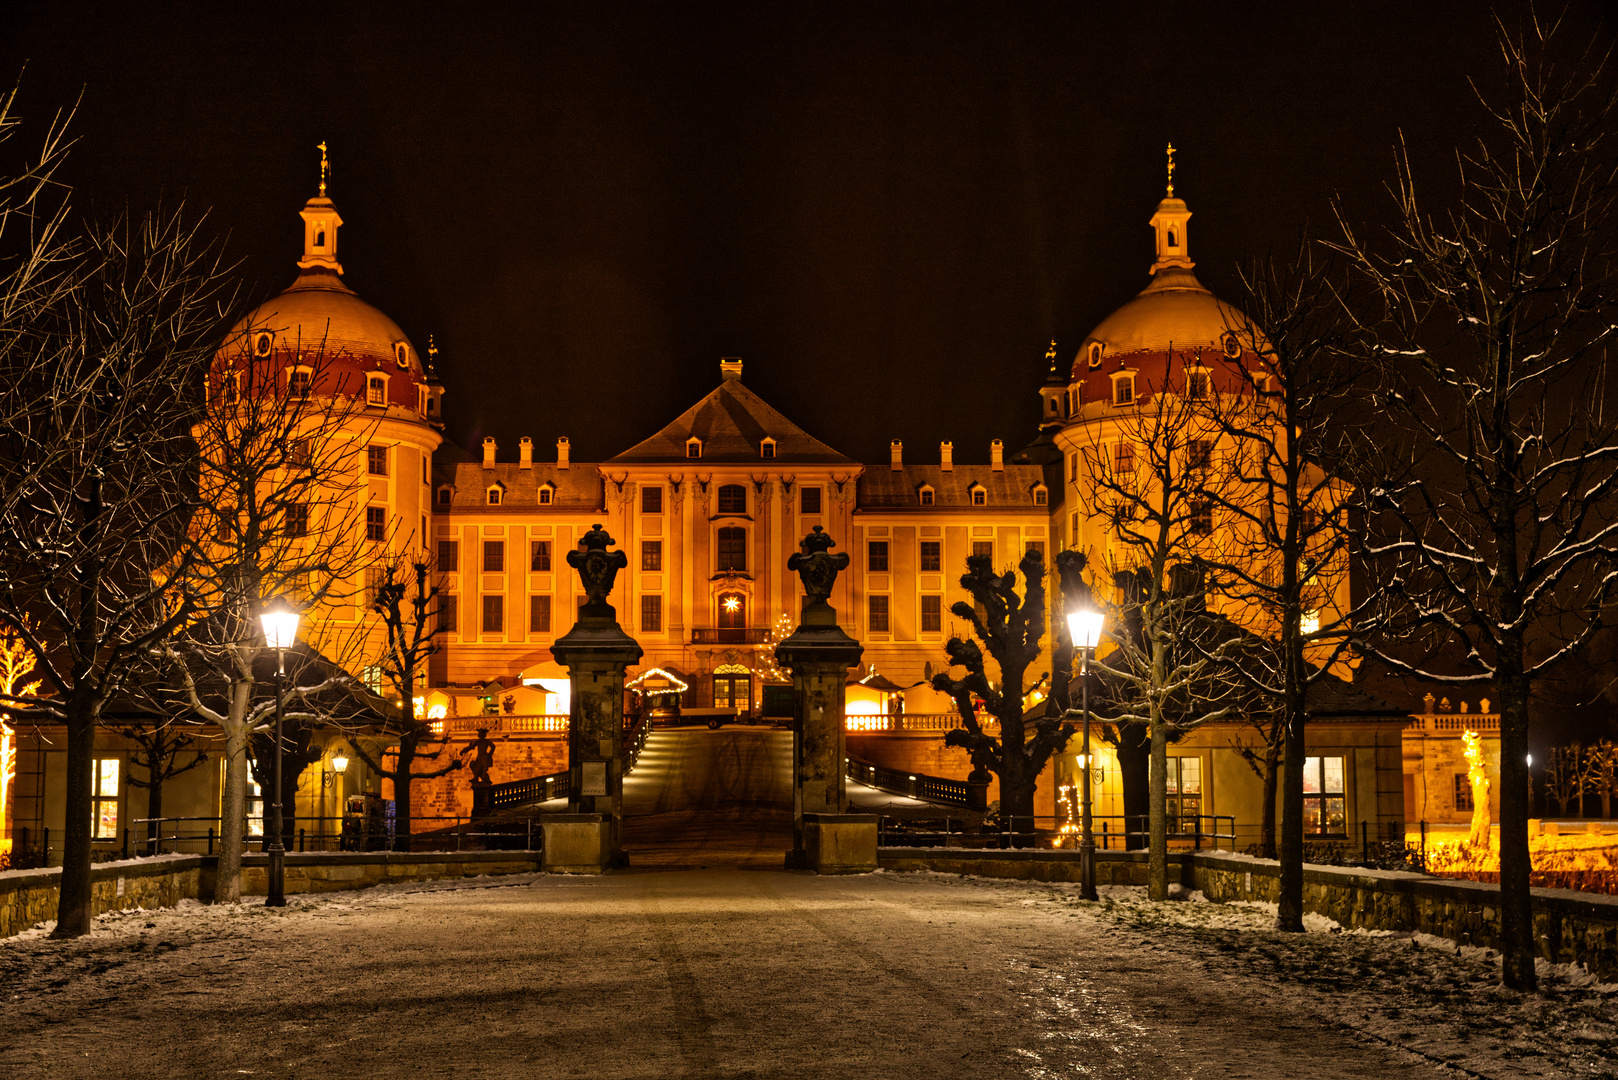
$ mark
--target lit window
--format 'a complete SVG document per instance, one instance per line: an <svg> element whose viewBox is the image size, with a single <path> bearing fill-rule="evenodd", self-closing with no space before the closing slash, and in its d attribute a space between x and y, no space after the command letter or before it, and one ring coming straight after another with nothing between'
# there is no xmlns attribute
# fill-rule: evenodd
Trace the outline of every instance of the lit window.
<svg viewBox="0 0 1618 1080"><path fill-rule="evenodd" d="M387 466L387 448L383 446L373 446L367 448L368 471L369 475L377 475L386 476L388 471Z"/></svg>
<svg viewBox="0 0 1618 1080"><path fill-rule="evenodd" d="M1340 834L1345 831L1346 811L1345 758L1340 757L1306 757L1303 773L1304 807L1304 832Z"/></svg>
<svg viewBox="0 0 1618 1080"><path fill-rule="evenodd" d="M919 489L919 502L921 506L935 506L935 490L930 486L924 486Z"/></svg>
<svg viewBox="0 0 1618 1080"><path fill-rule="evenodd" d="M742 515L747 511L746 489L741 485L723 485L717 491L717 508L719 514Z"/></svg>
<svg viewBox="0 0 1618 1080"><path fill-rule="evenodd" d="M1302 613L1300 617L1300 631L1304 634L1313 634L1318 632L1320 628L1320 615L1318 610L1310 610Z"/></svg>
<svg viewBox="0 0 1618 1080"><path fill-rule="evenodd" d="M552 540L539 540L531 542L531 572L550 572L552 568Z"/></svg>
<svg viewBox="0 0 1618 1080"><path fill-rule="evenodd" d="M381 541L386 539L386 509L382 507L366 507L366 539L372 541Z"/></svg>
<svg viewBox="0 0 1618 1080"><path fill-rule="evenodd" d="M986 489L979 487L974 487L971 492L971 502L974 507L981 507L986 506Z"/></svg>
<svg viewBox="0 0 1618 1080"><path fill-rule="evenodd" d="M1193 756L1168 756L1165 761L1166 791L1165 809L1170 832L1199 832L1197 819L1201 809L1201 758Z"/></svg>
<svg viewBox="0 0 1618 1080"><path fill-rule="evenodd" d="M1113 380L1113 404L1118 405L1124 405L1131 404L1134 400L1135 392L1134 376L1130 374L1117 377Z"/></svg>
<svg viewBox="0 0 1618 1080"><path fill-rule="evenodd" d="M116 840L119 836L119 784L120 760L113 758L98 758L94 760L92 802L92 823L95 840Z"/></svg>
<svg viewBox="0 0 1618 1080"><path fill-rule="evenodd" d="M367 400L369 405L385 405L387 398L387 382L384 377L372 375L367 379Z"/></svg>
<svg viewBox="0 0 1618 1080"><path fill-rule="evenodd" d="M539 488L538 493L538 505L552 505L554 497L554 489L548 485L544 485Z"/></svg>
<svg viewBox="0 0 1618 1080"><path fill-rule="evenodd" d="M663 549L661 540L648 540L641 543L641 570L652 572L661 571L663 567Z"/></svg>

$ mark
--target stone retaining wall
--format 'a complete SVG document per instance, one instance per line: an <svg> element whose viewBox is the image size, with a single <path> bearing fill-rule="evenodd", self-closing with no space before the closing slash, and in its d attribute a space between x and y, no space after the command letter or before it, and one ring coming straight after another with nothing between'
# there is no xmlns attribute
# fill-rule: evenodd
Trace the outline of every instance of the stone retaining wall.
<svg viewBox="0 0 1618 1080"><path fill-rule="evenodd" d="M1476 946L1499 948L1499 886L1431 877L1423 874L1308 865L1304 869L1304 908L1351 928L1425 933ZM1537 954L1553 963L1580 963L1603 979L1618 978L1618 897L1556 889L1532 889ZM1078 883L1080 867L1077 853L1071 851L880 848L879 863L886 870L920 870L1039 881ZM1274 861L1233 854L1169 854L1170 877L1218 902L1245 900L1276 902L1279 892L1279 865ZM1147 861L1144 851L1096 852L1097 884L1146 884Z"/></svg>
<svg viewBox="0 0 1618 1080"><path fill-rule="evenodd" d="M394 852L292 853L285 856L285 890L288 894L358 889L390 882L538 872L540 855L536 852L400 853ZM171 855L94 864L92 868L92 915L112 910L171 906L186 898L212 900L216 856ZM0 937L7 937L56 917L61 869L57 868L0 872ZM244 856L243 894L264 895L267 884L267 857L260 853Z"/></svg>

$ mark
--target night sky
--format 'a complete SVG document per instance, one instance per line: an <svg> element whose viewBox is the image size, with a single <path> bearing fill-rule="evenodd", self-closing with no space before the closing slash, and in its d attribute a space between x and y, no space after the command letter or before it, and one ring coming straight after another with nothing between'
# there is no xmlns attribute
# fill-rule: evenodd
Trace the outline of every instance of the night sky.
<svg viewBox="0 0 1618 1080"><path fill-rule="evenodd" d="M1238 260L1292 243L1306 221L1327 228L1334 192L1358 221L1386 211L1392 149L1400 128L1435 189L1450 178L1453 147L1475 117L1466 76L1488 73L1494 30L1476 3L1356 4L1341 13L1290 4L668 5L299 5L265 16L260 5L11 4L0 18L0 73L8 83L26 60L21 111L37 124L84 92L68 177L81 209L103 214L183 199L228 238L253 303L289 284L302 239L296 212L315 191L319 141L330 143L347 283L399 322L421 350L437 336L451 441L471 447L493 433L509 457L522 434L544 447L569 434L577 460L601 460L653 432L718 383L719 356L743 356L746 382L812 433L863 461L884 461L890 437L926 461L951 437L962 460L985 460L993 436L1015 449L1032 438L1046 344L1054 336L1068 358L1095 323L1145 285L1152 252L1147 221L1162 193L1165 143L1180 147L1177 191L1195 212L1190 238L1203 282L1231 297Z"/></svg>
<svg viewBox="0 0 1618 1080"><path fill-rule="evenodd" d="M934 460L939 439L954 439L960 461L986 461L993 436L1015 449L1032 439L1048 340L1069 360L1090 328L1147 284L1152 248L1147 222L1163 192L1164 144L1179 147L1176 189L1195 213L1189 237L1202 281L1230 299L1241 260L1293 245L1306 223L1329 232L1335 195L1352 221L1374 223L1392 207L1384 189L1401 130L1428 197L1443 198L1479 113L1467 77L1493 78L1494 24L1476 1L1326 5L1287 3L1024 4L290 5L10 4L0 14L0 76L8 84L24 66L20 144L37 140L51 114L83 95L67 170L79 209L101 215L181 200L209 219L241 266L244 302L257 303L290 283L302 242L297 210L316 191L319 141L329 142L347 283L401 324L420 349L437 336L451 442L470 448L492 433L509 459L525 434L546 454L559 434L571 436L575 460L602 460L653 432L718 383L720 356L744 357L746 382L814 435L866 462L886 461L888 439L903 438L912 460ZM1588 0L1568 7L1574 39L1615 36ZM1517 26L1527 7L1505 3L1504 19Z"/></svg>

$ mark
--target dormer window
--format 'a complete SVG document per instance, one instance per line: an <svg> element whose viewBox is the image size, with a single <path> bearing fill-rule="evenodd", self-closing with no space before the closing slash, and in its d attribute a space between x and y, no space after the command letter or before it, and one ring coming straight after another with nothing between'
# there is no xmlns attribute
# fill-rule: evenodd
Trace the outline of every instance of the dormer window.
<svg viewBox="0 0 1618 1080"><path fill-rule="evenodd" d="M439 488L436 494L436 499L437 505L443 506L447 506L451 505L452 499L452 488L446 485Z"/></svg>
<svg viewBox="0 0 1618 1080"><path fill-rule="evenodd" d="M502 486L498 484L490 485L486 490L486 505L491 506L502 506L504 490Z"/></svg>
<svg viewBox="0 0 1618 1080"><path fill-rule="evenodd" d="M311 396L312 373L311 369L304 367L288 368L288 395L291 400L306 400Z"/></svg>
<svg viewBox="0 0 1618 1080"><path fill-rule="evenodd" d="M261 332L255 335L253 343L253 354L258 357L268 357L271 353L273 342L273 336L268 332Z"/></svg>
<svg viewBox="0 0 1618 1080"><path fill-rule="evenodd" d="M700 459L702 456L702 441L698 438L694 436L687 440L686 445L686 459Z"/></svg>
<svg viewBox="0 0 1618 1080"><path fill-rule="evenodd" d="M545 506L552 505L554 501L554 495L555 489L551 484L547 483L540 486L538 490L538 504Z"/></svg>
<svg viewBox="0 0 1618 1080"><path fill-rule="evenodd" d="M1033 493L1033 501L1035 506L1047 506L1049 502L1049 495L1048 488L1042 484L1034 486Z"/></svg>
<svg viewBox="0 0 1618 1080"><path fill-rule="evenodd" d="M987 500L987 495L986 488L980 485L974 485L970 491L971 505L975 507L982 507L986 506Z"/></svg>
<svg viewBox="0 0 1618 1080"><path fill-rule="evenodd" d="M1201 370L1191 370L1186 372L1185 381L1185 396L1187 400L1206 400L1209 395L1208 372Z"/></svg>
<svg viewBox="0 0 1618 1080"><path fill-rule="evenodd" d="M774 459L776 456L776 442L773 438L765 437L762 441L760 447L761 459Z"/></svg>
<svg viewBox="0 0 1618 1080"><path fill-rule="evenodd" d="M1239 338L1234 332L1226 332L1221 338L1222 350L1224 356L1230 359L1237 359L1241 356L1243 349Z"/></svg>
<svg viewBox="0 0 1618 1080"><path fill-rule="evenodd" d="M935 505L935 489L929 485L924 485L918 490L919 504L924 507L930 507Z"/></svg>
<svg viewBox="0 0 1618 1080"><path fill-rule="evenodd" d="M374 374L367 377L367 404L373 406L385 406L387 401L387 377L382 375Z"/></svg>
<svg viewBox="0 0 1618 1080"><path fill-rule="evenodd" d="M1092 342L1088 348L1088 362L1090 369L1098 368L1101 364L1104 351L1104 345L1100 342Z"/></svg>
<svg viewBox="0 0 1618 1080"><path fill-rule="evenodd" d="M1135 384L1134 373L1121 373L1113 377L1113 404L1119 406L1132 404L1135 399Z"/></svg>
<svg viewBox="0 0 1618 1080"><path fill-rule="evenodd" d="M407 370L409 366L409 350L408 346L405 342L401 341L394 344L396 366L401 370Z"/></svg>
<svg viewBox="0 0 1618 1080"><path fill-rule="evenodd" d="M237 372L229 372L222 376L220 382L220 394L222 402L228 405L237 402L239 385Z"/></svg>

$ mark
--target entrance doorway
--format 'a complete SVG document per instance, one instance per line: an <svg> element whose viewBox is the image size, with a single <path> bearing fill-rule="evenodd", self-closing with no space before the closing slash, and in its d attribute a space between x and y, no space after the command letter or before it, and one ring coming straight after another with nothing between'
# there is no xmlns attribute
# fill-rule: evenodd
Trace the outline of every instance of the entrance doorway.
<svg viewBox="0 0 1618 1080"><path fill-rule="evenodd" d="M750 674L714 674L713 691L714 707L719 708L735 707L739 716L750 715L752 707L752 680Z"/></svg>

